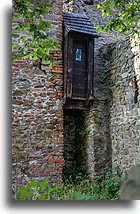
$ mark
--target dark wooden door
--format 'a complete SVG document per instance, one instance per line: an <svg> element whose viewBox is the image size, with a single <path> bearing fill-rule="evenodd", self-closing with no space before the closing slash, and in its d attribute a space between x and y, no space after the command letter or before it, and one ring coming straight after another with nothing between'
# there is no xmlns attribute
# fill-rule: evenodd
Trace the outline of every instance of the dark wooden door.
<svg viewBox="0 0 140 214"><path fill-rule="evenodd" d="M87 57L87 39L74 39L73 42L73 64L72 81L72 97L79 98L85 98L86 100L87 94L88 76L87 67L88 62Z"/></svg>

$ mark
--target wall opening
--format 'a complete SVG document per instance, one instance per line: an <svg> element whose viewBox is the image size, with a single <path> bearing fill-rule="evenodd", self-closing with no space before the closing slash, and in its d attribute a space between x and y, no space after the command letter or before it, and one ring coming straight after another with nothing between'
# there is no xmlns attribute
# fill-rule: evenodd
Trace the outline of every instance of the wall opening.
<svg viewBox="0 0 140 214"><path fill-rule="evenodd" d="M86 144L86 139L88 132L85 125L85 119L82 111L65 111L64 114L64 152L65 166L63 171L64 175L64 177L72 177L74 180L77 173L82 173L82 175L86 175L86 170L87 166L86 165L87 160L86 149L87 151Z"/></svg>

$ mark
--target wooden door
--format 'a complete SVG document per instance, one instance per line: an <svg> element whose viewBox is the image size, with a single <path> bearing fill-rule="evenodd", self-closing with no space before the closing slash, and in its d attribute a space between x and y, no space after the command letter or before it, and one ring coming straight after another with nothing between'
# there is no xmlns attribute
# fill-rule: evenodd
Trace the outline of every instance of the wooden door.
<svg viewBox="0 0 140 214"><path fill-rule="evenodd" d="M82 39L78 38L80 39L73 39L73 62L72 83L72 97L75 98L81 98L86 99L87 95L88 76L87 68L88 64L87 53L87 39Z"/></svg>

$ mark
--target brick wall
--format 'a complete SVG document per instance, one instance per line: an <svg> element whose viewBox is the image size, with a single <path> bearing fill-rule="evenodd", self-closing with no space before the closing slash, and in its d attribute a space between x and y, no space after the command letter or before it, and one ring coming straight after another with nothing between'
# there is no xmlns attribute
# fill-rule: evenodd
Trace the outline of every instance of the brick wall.
<svg viewBox="0 0 140 214"><path fill-rule="evenodd" d="M95 48L95 52L94 97L94 102L89 111L83 112L70 112L66 111L63 116L63 84L62 21L62 5L65 11L74 12L85 12L91 19L95 26L104 23L101 18L101 14L95 9L99 1L94 1L94 5L86 5L80 0L69 1L69 5L58 0L50 0L54 7L50 11L49 15L43 17L54 25L51 31L53 38L57 40L61 46L57 51L52 51L53 58L56 62L52 69L49 69L47 63L43 63L40 68L38 61L23 60L13 63L12 86L13 107L12 138L13 168L13 185L18 184L20 185L26 183L26 176L30 179L42 179L48 177L55 183L62 180L62 171L65 164L65 172L69 174L69 169L78 164L83 166L92 180L96 174L102 174L109 168L118 164L120 165L122 172L125 169L138 162L138 131L139 127L138 114L138 81L138 59L139 59L137 38L125 41L126 37L116 43L118 39L115 34L109 34L108 36L103 33L100 39L96 39ZM121 63L123 68L120 73L120 67ZM123 67L123 63L128 65ZM80 136L84 137L84 141ZM18 43L18 40L13 41ZM77 136L77 129L79 133Z"/></svg>
<svg viewBox="0 0 140 214"><path fill-rule="evenodd" d="M49 177L52 182L55 183L62 180L62 169L64 164L63 151L64 147L63 142L64 139L63 134L63 107L62 103L63 99L63 72L62 49L62 2L58 0L52 0L48 1L53 5L48 15L44 15L44 19L52 23L53 27L50 31L52 34L54 39L60 44L60 48L51 52L52 56L55 61L55 65L50 70L45 62L39 67L38 61L24 60L17 60L12 66L12 103L13 101L12 110L12 160L13 165L12 172L13 187L16 184L20 185L26 183L26 178L33 179L42 179ZM19 37L16 41L13 38L13 42L18 42ZM28 35L25 36L28 40Z"/></svg>

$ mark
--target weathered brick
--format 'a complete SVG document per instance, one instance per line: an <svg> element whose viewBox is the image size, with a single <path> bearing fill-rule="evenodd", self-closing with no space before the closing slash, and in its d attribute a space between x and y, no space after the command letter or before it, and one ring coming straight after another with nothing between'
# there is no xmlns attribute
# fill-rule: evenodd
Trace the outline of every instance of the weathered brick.
<svg viewBox="0 0 140 214"><path fill-rule="evenodd" d="M61 104L58 108L56 105L56 101L63 92L63 89L56 91L56 81L58 82L60 78L55 77L54 74L62 74L63 70L62 54L62 50L60 46L60 49L56 50L50 52L56 61L51 70L48 66L48 63L42 63L41 69L38 68L38 61L26 60L17 60L13 65L13 108L13 133L12 131L13 139L13 158L13 165L20 161L22 167L24 160L30 166L30 172L26 175L31 179L35 179L33 178L41 179L41 177L50 177L50 173L49 169L52 170L52 182L54 182L62 180L62 171L58 172L56 167L54 170L54 161L53 157L58 157L56 152L54 156L53 146L55 145L53 142L53 133L57 132L57 136L61 135L63 130L60 130L56 127L57 123L58 115L60 115L60 111L63 112ZM50 9L51 13L43 17L48 21L49 19L53 25L53 28L50 29L50 34L56 41L59 34L59 42L62 46L62 3L58 0L49 0L49 2L54 4L54 8ZM21 170L17 168L13 172L15 173L15 177L13 179L13 183L17 185L23 180L22 176L18 179L17 179ZM59 156L63 157L63 152ZM19 107L22 103L22 108ZM20 81L15 82L16 79ZM28 34L27 37L28 40Z"/></svg>

